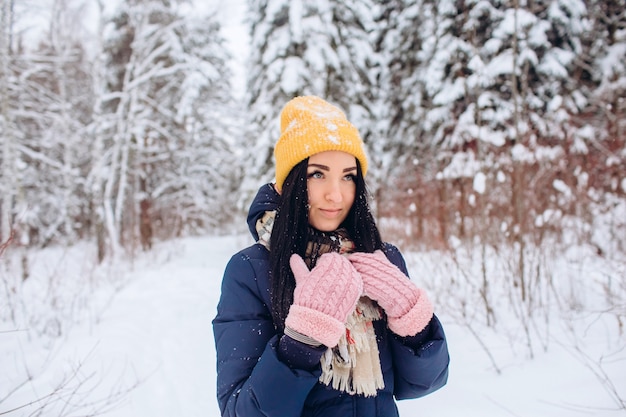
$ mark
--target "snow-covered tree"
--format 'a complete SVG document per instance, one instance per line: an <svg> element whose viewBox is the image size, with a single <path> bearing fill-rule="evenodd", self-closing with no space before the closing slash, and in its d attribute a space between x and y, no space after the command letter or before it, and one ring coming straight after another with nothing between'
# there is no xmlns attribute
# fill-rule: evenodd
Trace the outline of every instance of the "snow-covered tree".
<svg viewBox="0 0 626 417"><path fill-rule="evenodd" d="M217 22L204 19L190 19L185 26L186 33L182 36L183 48L196 58L191 65L197 69L197 73L190 73L180 85L181 97L177 108L176 119L183 121L185 126L185 142L173 153L169 168L154 174L156 187L151 194L161 223L173 222L172 229L177 235L210 230L219 230L228 225L228 221L233 213L230 209L238 198L237 189L241 179L241 172L239 158L241 151L235 147L241 131L240 124L243 116L238 102L234 100L230 82L231 73L228 64L230 57L220 33L220 27Z"/></svg>
<svg viewBox="0 0 626 417"><path fill-rule="evenodd" d="M589 185L597 189L620 194L626 193L626 168L624 168L626 159L626 59L626 1L621 0L607 1L596 0L589 2L589 15L593 22L588 41L589 46L589 57L586 61L594 71L587 70L585 75L598 83L598 88L594 90L590 99L591 103L590 110L581 117L578 124L582 127L575 137L583 150L594 149L600 152L603 168L589 178Z"/></svg>
<svg viewBox="0 0 626 417"><path fill-rule="evenodd" d="M224 217L223 207L228 205L233 178L237 177L237 166L229 149L232 136L228 131L235 109L230 94L229 75L226 63L229 55L223 47L218 24L212 19L184 15L186 1L174 2L155 0L135 0L122 4L105 28L104 43L106 87L98 105L98 118L95 130L96 142L105 152L98 164L94 165L93 181L102 183L92 188L102 192L102 213L110 245L115 254L121 245L140 242L143 248L150 248L154 235L171 236L189 227L214 225Z"/></svg>
<svg viewBox="0 0 626 417"><path fill-rule="evenodd" d="M10 76L11 82L6 96L10 102L8 110L12 127L3 143L6 148L7 161L2 167L13 172L1 183L8 189L5 195L16 197L12 209L13 220L20 243L26 246L39 246L74 238L86 230L82 215L85 211L84 193L81 197L81 181L85 173L85 161L82 157L87 148L84 139L84 126L89 122L90 112L89 65L81 41L79 12L65 0L57 0L52 3L50 24L39 44L20 47L13 52ZM4 214L11 217L11 212L7 210Z"/></svg>
<svg viewBox="0 0 626 417"><path fill-rule="evenodd" d="M16 65L20 88L20 104L17 113L23 136L19 147L23 164L20 175L22 179L26 204L21 210L23 226L27 228L33 244L45 245L51 242L73 241L87 231L86 219L87 203L84 192L84 180L90 161L86 158L89 142L84 140L87 126L91 119L92 96L89 59L81 42L80 9L72 7L67 0L54 0L50 25L37 48L27 55Z"/></svg>
<svg viewBox="0 0 626 417"><path fill-rule="evenodd" d="M496 215L507 225L506 234L532 229L535 218L548 209L571 210L571 201L551 185L564 174L562 166L571 138L583 130L574 121L586 108L596 83L589 78L589 61L585 54L586 35L592 29L585 2L552 0L545 2L426 1L400 5L385 14L397 28L386 32L383 41L398 46L398 53L388 52L388 74L384 79L397 102L392 101L389 134L397 155L406 155L395 177L409 189L420 190L434 179L441 181L436 198L442 205L438 211L441 236L445 241L450 233L464 235L466 231L465 216ZM490 193L486 205L474 206L484 189L478 192L473 188L477 177L493 191L501 187L501 192ZM404 175L408 171L418 178L412 183ZM417 205L425 201L432 206L432 199L418 197ZM503 222L493 222L494 234ZM452 231L443 230L444 224L454 225ZM567 184L572 180L560 178Z"/></svg>
<svg viewBox="0 0 626 417"><path fill-rule="evenodd" d="M417 235L422 238L426 232L428 218L438 229L432 237L446 238L449 224L447 204L453 200L446 197L447 187L436 185L435 178L449 163L451 156L455 153L468 151L463 147L443 146L444 138L449 136L453 129L461 124L461 115L472 102L472 94L466 82L468 62L475 53L475 48L472 44L473 34L464 27L471 18L471 5L452 1L406 1L397 0L385 2L380 14L381 34L380 45L381 53L385 58L385 70L381 79L381 96L386 98L388 111L385 123L381 124L388 139L387 148L380 151L387 159L381 168L388 183L393 184L390 192L379 196L386 215L407 215L416 221Z"/></svg>
<svg viewBox="0 0 626 417"><path fill-rule="evenodd" d="M368 0L355 0L347 1L325 0L316 2L279 0L251 0L248 19L251 26L251 51L247 101L251 118L247 135L246 179L242 185L242 205L247 204L251 194L264 182L271 181L273 175L272 148L279 135L279 111L288 100L299 95L314 94L322 97L344 109L367 143L374 129L374 111L373 104L375 77L378 61L374 52L372 34L374 27L372 16L373 2Z"/></svg>
<svg viewBox="0 0 626 417"><path fill-rule="evenodd" d="M426 88L433 88L432 81L439 81L440 76L431 81L426 77L430 74L425 71L437 51L446 41L446 31L453 22L437 6L437 2L404 0L386 0L381 3L377 12L378 35L377 48L383 60L379 85L378 96L382 104L380 121L381 135L386 138L376 149L377 153L385 155L385 161L381 161L380 175L384 177L405 166L408 160L414 159L416 154L421 154L433 144L422 138L427 125L424 120L425 112L429 105ZM448 2L439 2L444 10Z"/></svg>

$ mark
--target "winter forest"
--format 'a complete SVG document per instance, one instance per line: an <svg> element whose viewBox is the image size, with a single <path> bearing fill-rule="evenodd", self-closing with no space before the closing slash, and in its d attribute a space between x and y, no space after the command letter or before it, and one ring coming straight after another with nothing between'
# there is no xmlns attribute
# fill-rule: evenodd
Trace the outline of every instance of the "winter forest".
<svg viewBox="0 0 626 417"><path fill-rule="evenodd" d="M429 290L444 320L461 327L480 347L494 375L504 372L501 348L526 361L564 345L608 399L597 407L626 413L626 49L626 2L622 0L246 0L238 35L226 37L224 15L186 0L48 0L0 0L0 354L14 350L15 329L28 329L28 340L46 347L65 337L92 300L83 292L64 289L69 270L41 271L36 262L45 251L82 247L91 259L89 291L111 280L120 264L137 265L160 244L190 237L244 234L246 210L257 188L273 179L272 147L279 133L278 111L292 96L316 94L342 107L361 133L371 162L368 184L383 237L401 247L413 270L433 272L415 278ZM65 406L62 413L40 397L59 395L59 391L28 396L21 391L37 377L15 371L0 377L0 414L17 415L24 404L36 402L27 415L74 415L78 408ZM0 374L10 367L0 358ZM485 341L498 340L499 351ZM25 362L24 354L10 357Z"/></svg>

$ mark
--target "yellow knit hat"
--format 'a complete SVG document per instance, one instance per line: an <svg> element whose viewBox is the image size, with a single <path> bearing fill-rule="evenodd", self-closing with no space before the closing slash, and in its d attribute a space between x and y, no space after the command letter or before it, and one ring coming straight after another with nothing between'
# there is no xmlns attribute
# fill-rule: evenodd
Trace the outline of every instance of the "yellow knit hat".
<svg viewBox="0 0 626 417"><path fill-rule="evenodd" d="M288 174L295 165L312 155L325 151L342 151L352 155L359 160L363 175L367 172L368 163L364 148L363 142L355 126L348 121L343 111L320 98L315 96L295 97L286 104L281 113L281 134L274 148L274 155L276 163L276 188L280 190Z"/></svg>

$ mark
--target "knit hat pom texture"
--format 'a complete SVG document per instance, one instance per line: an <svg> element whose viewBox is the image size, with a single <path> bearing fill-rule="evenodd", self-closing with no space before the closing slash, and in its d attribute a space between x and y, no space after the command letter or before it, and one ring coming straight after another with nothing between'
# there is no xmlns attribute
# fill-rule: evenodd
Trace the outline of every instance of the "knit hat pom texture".
<svg viewBox="0 0 626 417"><path fill-rule="evenodd" d="M362 140L355 126L348 121L344 112L337 107L316 96L304 96L294 98L286 104L281 113L280 121L281 125L281 134L274 149L274 155L276 163L276 187L281 189L285 179L293 167L305 159L315 154L326 151L342 151L352 155L359 160L363 175L367 172L368 163Z"/></svg>

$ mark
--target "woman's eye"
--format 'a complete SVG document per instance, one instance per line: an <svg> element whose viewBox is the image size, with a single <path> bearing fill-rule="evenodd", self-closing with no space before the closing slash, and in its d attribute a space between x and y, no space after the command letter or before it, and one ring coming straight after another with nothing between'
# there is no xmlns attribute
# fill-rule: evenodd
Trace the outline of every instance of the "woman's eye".
<svg viewBox="0 0 626 417"><path fill-rule="evenodd" d="M355 181L356 176L354 174L350 174L348 175L347 175L343 178L347 181Z"/></svg>
<svg viewBox="0 0 626 417"><path fill-rule="evenodd" d="M308 174L308 178L312 178L319 179L323 178L323 174L322 173L318 171L314 171L314 172Z"/></svg>

